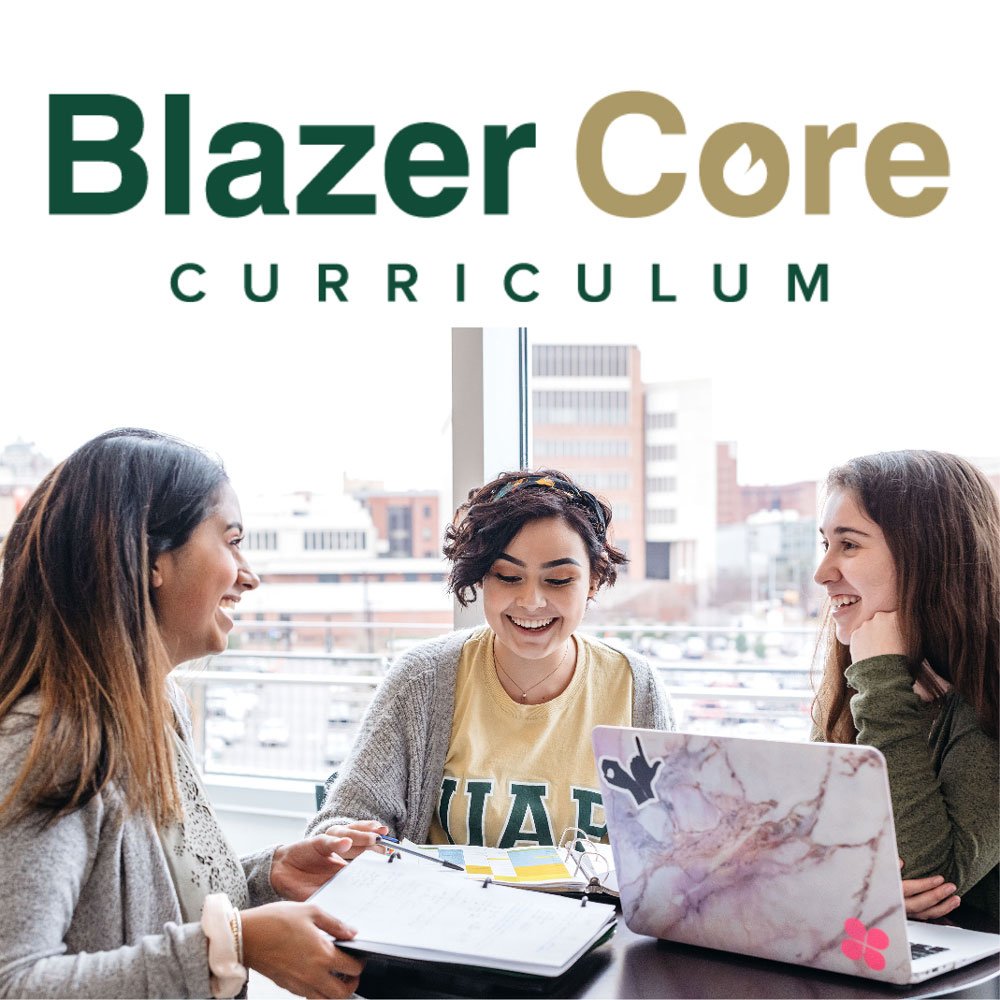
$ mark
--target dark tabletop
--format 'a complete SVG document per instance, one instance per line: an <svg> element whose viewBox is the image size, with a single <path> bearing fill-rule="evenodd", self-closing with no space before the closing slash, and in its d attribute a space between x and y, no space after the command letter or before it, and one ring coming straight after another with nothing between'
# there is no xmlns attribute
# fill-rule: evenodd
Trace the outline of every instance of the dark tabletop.
<svg viewBox="0 0 1000 1000"><path fill-rule="evenodd" d="M609 942L584 957L570 972L554 980L515 977L476 970L454 972L448 966L370 958L359 988L360 995L367 998L404 997L516 997L647 998L813 998L893 998L897 1000L941 996L994 999L1000 997L1000 957L995 956L911 987L896 987L868 979L838 975L797 966L662 941L635 934L619 919L617 932Z"/></svg>

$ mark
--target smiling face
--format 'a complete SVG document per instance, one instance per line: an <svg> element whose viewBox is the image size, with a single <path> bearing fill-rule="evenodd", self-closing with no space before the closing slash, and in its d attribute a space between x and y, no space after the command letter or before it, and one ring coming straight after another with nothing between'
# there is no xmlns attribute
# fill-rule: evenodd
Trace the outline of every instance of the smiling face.
<svg viewBox="0 0 1000 1000"><path fill-rule="evenodd" d="M840 643L848 644L854 630L878 612L898 611L898 595L895 564L881 529L864 513L852 492L841 488L833 491L826 502L820 529L825 554L814 576L815 581L825 588L832 605L836 636Z"/></svg>
<svg viewBox="0 0 1000 1000"><path fill-rule="evenodd" d="M564 645L582 620L588 597L594 592L588 555L583 541L576 531L560 518L546 518L526 523L494 562L482 584L486 619L496 635L502 656L533 660L562 655Z"/></svg>
<svg viewBox="0 0 1000 1000"><path fill-rule="evenodd" d="M230 485L226 482L219 490L217 503L212 512L195 528L186 544L158 556L152 570L153 601L158 625L173 666L203 656L224 651L228 642L228 634L233 626L233 611L243 592L258 587L259 579L252 571L239 547L243 533L239 503Z"/></svg>

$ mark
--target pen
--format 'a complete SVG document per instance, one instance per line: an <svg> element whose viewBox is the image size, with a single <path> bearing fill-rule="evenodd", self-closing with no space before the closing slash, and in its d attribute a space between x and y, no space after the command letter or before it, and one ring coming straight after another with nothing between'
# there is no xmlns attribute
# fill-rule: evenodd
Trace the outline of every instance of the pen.
<svg viewBox="0 0 1000 1000"><path fill-rule="evenodd" d="M421 851L401 846L396 839L385 836L376 836L376 842L393 850L412 855L441 864L450 869L461 871L465 871L464 867Z"/></svg>

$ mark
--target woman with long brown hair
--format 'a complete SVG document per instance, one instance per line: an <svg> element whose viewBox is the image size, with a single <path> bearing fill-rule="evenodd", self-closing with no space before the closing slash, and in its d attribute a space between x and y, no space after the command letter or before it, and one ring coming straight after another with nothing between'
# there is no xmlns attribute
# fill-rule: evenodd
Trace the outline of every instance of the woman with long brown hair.
<svg viewBox="0 0 1000 1000"><path fill-rule="evenodd" d="M0 994L22 996L231 997L243 989L250 966L294 992L328 998L352 993L362 964L331 941L353 937L353 931L304 900L336 872L351 841L324 836L237 859L218 826L194 765L186 701L168 674L177 664L225 649L236 602L259 582L239 549L242 533L240 507L221 465L192 446L150 431L123 428L86 443L44 479L19 514L4 545L0 581Z"/></svg>
<svg viewBox="0 0 1000 1000"><path fill-rule="evenodd" d="M997 921L1000 824L998 813L998 680L1000 676L1000 514L996 492L977 468L958 456L930 451L902 451L863 456L830 471L821 528L825 555L814 577L828 596L822 639L826 663L814 707L817 739L876 746L886 757L908 914L924 919L942 917L962 905L962 917L972 923Z"/></svg>

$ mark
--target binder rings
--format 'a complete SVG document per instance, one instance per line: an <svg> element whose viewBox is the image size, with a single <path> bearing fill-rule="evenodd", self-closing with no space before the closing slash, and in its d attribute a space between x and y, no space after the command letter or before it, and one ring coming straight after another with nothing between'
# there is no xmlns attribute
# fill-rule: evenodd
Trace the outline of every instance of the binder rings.
<svg viewBox="0 0 1000 1000"><path fill-rule="evenodd" d="M613 934L616 910L609 904L539 893L518 892L489 878L473 879L403 855L383 856L367 851L354 860L313 896L312 901L357 930L357 938L337 944L347 949L393 957L493 969L536 976L555 977L567 971L584 953Z"/></svg>

